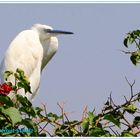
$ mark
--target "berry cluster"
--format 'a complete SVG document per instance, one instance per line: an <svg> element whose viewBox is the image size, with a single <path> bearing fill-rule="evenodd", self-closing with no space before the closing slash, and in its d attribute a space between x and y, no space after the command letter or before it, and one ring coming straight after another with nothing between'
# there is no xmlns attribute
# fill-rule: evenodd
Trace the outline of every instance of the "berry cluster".
<svg viewBox="0 0 140 140"><path fill-rule="evenodd" d="M2 84L0 84L0 94L8 95L12 89L13 88L8 85L9 84L4 83Z"/></svg>

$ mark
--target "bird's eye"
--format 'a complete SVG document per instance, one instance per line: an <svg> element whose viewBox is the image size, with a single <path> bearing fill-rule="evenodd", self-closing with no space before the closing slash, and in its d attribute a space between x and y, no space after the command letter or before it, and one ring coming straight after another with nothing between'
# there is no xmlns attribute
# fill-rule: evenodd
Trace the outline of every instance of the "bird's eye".
<svg viewBox="0 0 140 140"><path fill-rule="evenodd" d="M51 31L51 29L44 29L45 34L46 33L50 33Z"/></svg>

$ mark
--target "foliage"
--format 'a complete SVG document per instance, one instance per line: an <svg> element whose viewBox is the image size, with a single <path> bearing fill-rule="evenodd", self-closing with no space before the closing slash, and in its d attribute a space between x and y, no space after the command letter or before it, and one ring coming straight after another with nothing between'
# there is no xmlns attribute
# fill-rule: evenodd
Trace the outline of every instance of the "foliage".
<svg viewBox="0 0 140 140"><path fill-rule="evenodd" d="M134 31L127 33L126 37L125 38L123 44L124 42L124 45L127 49L133 46L134 49L135 47L134 51L123 51L124 53L129 54L130 54L130 59L133 64L136 65L140 62L140 30L134 30Z"/></svg>
<svg viewBox="0 0 140 140"><path fill-rule="evenodd" d="M27 98L17 94L18 90L22 88L24 88L25 92L29 92L31 94L30 82L28 81L26 76L25 76L23 71L19 69L17 69L15 73L8 71L5 72L4 75L6 82L1 85L0 92L0 136L39 136L43 134L41 133L39 134L37 125L32 119L37 117L37 115L35 112L39 109L34 108L32 105L32 104ZM8 78L11 76L14 76L15 78L15 83L13 86L13 84L8 82ZM8 95L11 93L9 92L13 92L15 94L16 100L16 101L11 100Z"/></svg>
<svg viewBox="0 0 140 140"><path fill-rule="evenodd" d="M52 112L47 112L45 104L43 107L34 107L30 101L27 98L17 94L20 89L24 89L26 94L32 94L31 90L30 83L22 70L18 68L15 73L11 71L7 71L3 74L6 81L0 85L0 136L6 137L10 136L14 136L16 137L20 136L25 137L33 137L31 136L40 137L44 137L48 136L53 137L57 136L58 137L118 137L134 137L139 136L140 132L140 113L139 109L140 97L140 92L134 94L133 89L135 82L131 83L125 78L130 88L130 96L128 99L124 96L125 101L121 105L117 105L114 101L111 94L105 104L101 112L99 113L95 113L95 110L91 111L88 111L87 108L84 109L82 119L78 120L69 120L68 115L64 109L64 105L58 103L58 107L60 108L60 113L59 115ZM132 45L134 45L136 50L134 51L122 51L131 55L130 58L134 66L140 62L140 30L136 30L128 33L124 40L124 44L127 49ZM7 81L12 75L16 79L14 84ZM14 100L9 97L12 92L15 96Z"/></svg>

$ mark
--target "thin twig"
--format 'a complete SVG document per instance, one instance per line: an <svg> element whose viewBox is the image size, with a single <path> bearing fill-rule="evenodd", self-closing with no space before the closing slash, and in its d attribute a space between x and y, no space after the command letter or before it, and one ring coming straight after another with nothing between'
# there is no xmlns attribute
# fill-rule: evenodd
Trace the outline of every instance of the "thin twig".
<svg viewBox="0 0 140 140"><path fill-rule="evenodd" d="M131 84L128 80L126 76L125 77L125 78L130 87L131 91L131 95L130 102L131 100L132 99L134 95L133 94L133 87L135 83L135 79L134 82Z"/></svg>
<svg viewBox="0 0 140 140"><path fill-rule="evenodd" d="M48 121L41 129L39 132L40 133L44 130L49 123Z"/></svg>
<svg viewBox="0 0 140 140"><path fill-rule="evenodd" d="M111 128L113 127L109 127L110 130L117 136L119 135Z"/></svg>
<svg viewBox="0 0 140 140"><path fill-rule="evenodd" d="M111 125L109 126L104 126L103 128L115 127L117 125Z"/></svg>
<svg viewBox="0 0 140 140"><path fill-rule="evenodd" d="M47 112L46 105L42 103L44 110L46 116L47 114Z"/></svg>
<svg viewBox="0 0 140 140"><path fill-rule="evenodd" d="M50 134L47 130L42 130L44 131L51 137L52 137L54 136ZM38 125L40 129L44 129L39 125ZM39 133L40 133L40 132L39 131Z"/></svg>
<svg viewBox="0 0 140 140"><path fill-rule="evenodd" d="M123 122L119 122L122 124L128 127L129 127L129 125Z"/></svg>
<svg viewBox="0 0 140 140"><path fill-rule="evenodd" d="M118 134L119 137L121 135L119 133L116 129L116 133Z"/></svg>
<svg viewBox="0 0 140 140"><path fill-rule="evenodd" d="M86 117L88 108L88 106L86 105L83 111L82 116L82 120Z"/></svg>
<svg viewBox="0 0 140 140"><path fill-rule="evenodd" d="M65 112L64 111L64 115L67 121L70 122Z"/></svg>
<svg viewBox="0 0 140 140"><path fill-rule="evenodd" d="M68 130L70 128L74 129L74 131L75 131L79 134L80 133L77 129L73 128L77 125L81 124L81 121L77 122L76 122L72 124L68 124L70 125L64 129L64 131Z"/></svg>
<svg viewBox="0 0 140 140"><path fill-rule="evenodd" d="M126 102L128 102L127 98L126 97L125 95L124 97Z"/></svg>
<svg viewBox="0 0 140 140"><path fill-rule="evenodd" d="M131 128L132 131L132 126L129 122L129 120L128 122L124 116L122 116L123 118L122 119L127 123L129 128Z"/></svg>
<svg viewBox="0 0 140 140"><path fill-rule="evenodd" d="M132 54L134 52L129 51L119 50L122 52L126 54Z"/></svg>
<svg viewBox="0 0 140 140"><path fill-rule="evenodd" d="M118 106L114 103L114 102L112 98L112 91L110 94L110 103L114 104L112 105L116 107Z"/></svg>
<svg viewBox="0 0 140 140"><path fill-rule="evenodd" d="M60 107L62 116L62 121L64 124L64 105L62 106L58 103L56 104Z"/></svg>

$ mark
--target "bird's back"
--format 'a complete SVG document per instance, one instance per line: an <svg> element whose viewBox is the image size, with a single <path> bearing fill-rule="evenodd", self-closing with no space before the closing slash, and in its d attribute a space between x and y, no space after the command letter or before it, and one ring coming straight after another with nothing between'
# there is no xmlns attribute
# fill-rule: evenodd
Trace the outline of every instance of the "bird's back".
<svg viewBox="0 0 140 140"><path fill-rule="evenodd" d="M4 59L1 65L1 71L4 71L2 72L9 70L15 72L17 68L19 68L23 70L28 78L31 84L31 91L35 94L37 93L35 93L38 88L40 80L40 73L41 63L43 55L43 49L41 44L39 38L38 34L34 31L30 30L25 30L18 34L14 40L11 43L9 47L6 52ZM13 77L10 77L9 80L11 82L14 84L15 81ZM28 93L26 96L31 96L28 98L32 98L32 96ZM23 93L22 93L24 97L25 95L24 93Z"/></svg>

